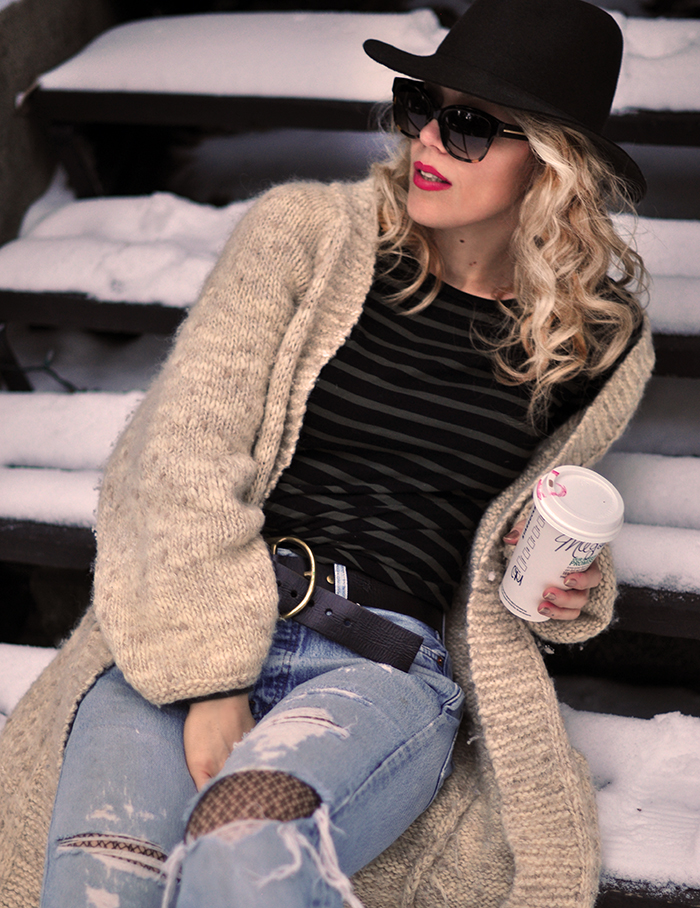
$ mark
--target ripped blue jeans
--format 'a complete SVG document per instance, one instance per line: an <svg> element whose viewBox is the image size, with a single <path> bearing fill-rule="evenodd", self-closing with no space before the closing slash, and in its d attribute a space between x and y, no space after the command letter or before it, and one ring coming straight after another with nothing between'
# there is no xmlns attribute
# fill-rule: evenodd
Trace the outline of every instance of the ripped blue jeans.
<svg viewBox="0 0 700 908"><path fill-rule="evenodd" d="M344 901L357 907L348 878L392 843L430 804L450 770L450 758L463 704L463 693L451 679L449 657L436 632L412 618L381 611L382 615L425 637L409 674L366 660L293 621L280 621L265 668L250 697L256 727L234 748L219 777L251 769L281 771L302 780L320 796L321 806L309 817L284 823L271 820L238 821L183 845L186 821L203 792L197 793L186 766L182 740L185 707L155 707L133 690L116 667L104 673L82 701L67 745L50 832L41 908L155 908L163 903L183 908L341 908Z"/></svg>

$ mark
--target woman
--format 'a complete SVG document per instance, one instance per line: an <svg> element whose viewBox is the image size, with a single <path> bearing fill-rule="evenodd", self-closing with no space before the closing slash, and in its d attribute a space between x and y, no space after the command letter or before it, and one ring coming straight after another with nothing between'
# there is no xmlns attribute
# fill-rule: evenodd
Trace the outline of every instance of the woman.
<svg viewBox="0 0 700 908"><path fill-rule="evenodd" d="M606 13L579 0L476 0L433 55L423 59L370 40L367 53L403 75L395 84L394 117L406 140L401 151L362 184L282 186L262 198L236 230L166 364L111 457L101 494L94 608L16 712L3 743L6 905L36 905L41 850L49 838L42 905L159 905L179 905L358 905L358 894L367 905L591 905L597 890L598 860L595 802L584 762L568 745L553 690L533 638L576 643L601 630L610 619L615 586L608 554L564 589L543 589L543 624L528 625L503 610L496 593L505 562L502 540L514 542L534 479L559 462L592 464L623 430L637 403L653 359L637 298L628 287L642 266L613 230L605 207L622 195L641 197L644 179L625 153L600 135L614 92L621 52L619 29ZM57 762L71 724L49 832ZM29 812L30 830L20 847L14 823ZM453 750L465 694L467 718ZM441 640L445 612L450 657Z"/></svg>

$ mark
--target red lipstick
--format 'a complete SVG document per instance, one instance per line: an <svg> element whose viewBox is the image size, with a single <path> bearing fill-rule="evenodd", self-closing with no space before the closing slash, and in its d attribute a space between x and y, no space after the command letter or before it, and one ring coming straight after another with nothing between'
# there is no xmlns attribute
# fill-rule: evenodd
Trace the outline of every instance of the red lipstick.
<svg viewBox="0 0 700 908"><path fill-rule="evenodd" d="M419 161L414 162L413 184L420 189L428 191L435 191L447 189L451 187L451 183L445 178L434 168Z"/></svg>

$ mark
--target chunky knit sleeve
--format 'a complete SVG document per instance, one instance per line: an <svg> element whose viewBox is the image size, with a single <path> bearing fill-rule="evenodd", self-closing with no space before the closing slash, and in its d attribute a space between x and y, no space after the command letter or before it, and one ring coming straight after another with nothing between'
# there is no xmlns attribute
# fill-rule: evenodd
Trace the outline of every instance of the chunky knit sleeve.
<svg viewBox="0 0 700 908"><path fill-rule="evenodd" d="M503 533L530 512L531 505L531 490L537 478L558 465L568 463L595 468L595 464L624 431L639 404L654 363L650 326L646 321L643 332L633 348L594 400L579 417L560 427L533 459L529 468L517 482L517 495L513 499L519 505L504 518ZM529 622L528 626L538 636L550 642L567 644L585 641L604 630L612 620L617 589L614 565L609 546L605 546L598 555L602 576L600 584L590 592L589 601L579 617L573 621ZM511 552L503 560L504 567Z"/></svg>
<svg viewBox="0 0 700 908"><path fill-rule="evenodd" d="M234 234L178 336L173 351L117 445L106 470L98 511L95 609L105 640L130 683L150 701L160 704L246 686L255 681L268 649L276 617L276 584L268 553L260 534L263 521L259 463L274 461L274 451L261 450L275 434L262 431L267 423L283 423L286 400L270 401L269 389L277 368L292 369L297 350L284 350L289 327L314 275L315 233L328 229L301 204L301 192L274 192L255 205Z"/></svg>

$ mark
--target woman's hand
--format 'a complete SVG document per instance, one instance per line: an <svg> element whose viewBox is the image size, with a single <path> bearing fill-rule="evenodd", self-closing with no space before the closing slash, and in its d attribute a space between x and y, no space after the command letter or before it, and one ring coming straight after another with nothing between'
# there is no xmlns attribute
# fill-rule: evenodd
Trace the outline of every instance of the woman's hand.
<svg viewBox="0 0 700 908"><path fill-rule="evenodd" d="M565 589L554 587L547 587L542 594L542 601L538 607L538 612L544 616L559 620L572 620L577 619L588 600L589 590L597 586L600 582L602 575L596 558L586 571L568 574L564 582ZM504 543L515 546L525 526L526 521L521 519L504 538Z"/></svg>
<svg viewBox="0 0 700 908"><path fill-rule="evenodd" d="M184 746L187 765L198 791L220 771L233 748L256 724L252 716L247 692L227 697L191 703L184 727Z"/></svg>

